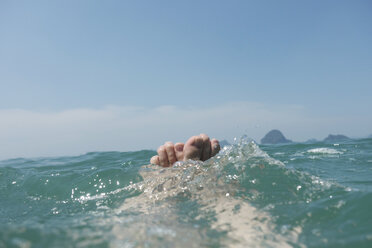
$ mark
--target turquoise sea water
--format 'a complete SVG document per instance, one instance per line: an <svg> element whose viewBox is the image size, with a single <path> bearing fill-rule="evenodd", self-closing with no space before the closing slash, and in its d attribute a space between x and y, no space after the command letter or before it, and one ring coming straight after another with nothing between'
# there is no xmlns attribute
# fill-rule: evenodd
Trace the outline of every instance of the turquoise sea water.
<svg viewBox="0 0 372 248"><path fill-rule="evenodd" d="M0 247L372 247L372 139L355 140L337 144L320 142L265 146L258 145L246 139L242 139L231 146L225 147L216 157L205 162L177 163L174 167L165 169L154 166L145 166L155 151L89 153L81 156L31 159L20 158L0 161Z"/></svg>

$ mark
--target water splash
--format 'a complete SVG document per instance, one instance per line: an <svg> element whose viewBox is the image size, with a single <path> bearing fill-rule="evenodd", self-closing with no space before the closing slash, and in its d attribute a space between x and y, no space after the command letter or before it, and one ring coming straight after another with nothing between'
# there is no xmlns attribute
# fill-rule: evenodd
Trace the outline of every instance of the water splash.
<svg viewBox="0 0 372 248"><path fill-rule="evenodd" d="M203 220L210 230L219 234L219 242L227 244L231 242L238 246L280 245L285 248L291 242L296 242L300 228L296 227L287 228L285 235L275 232L276 226L270 213L266 211L258 210L250 201L262 193L255 188L263 181L261 177L255 178L248 176L253 170L262 170L268 167L277 167L285 170L283 163L272 158L258 147L253 141L244 138L232 146L227 146L215 157L205 162L188 161L184 162L177 162L172 168L162 168L151 165L145 167L140 171L144 181L129 186L142 194L126 200L123 205L118 209L118 213L129 212L129 211L146 214L147 218L142 222L148 222L148 218L157 220L165 208L168 216L177 216L173 207L192 202L196 208L194 214L187 219L186 223L194 223ZM173 242L177 243L179 236L178 225L172 225L175 235ZM166 220L161 219L156 225L169 226ZM256 186L246 187L247 182ZM201 234L193 234L198 236L202 240ZM181 206L182 211L187 211Z"/></svg>

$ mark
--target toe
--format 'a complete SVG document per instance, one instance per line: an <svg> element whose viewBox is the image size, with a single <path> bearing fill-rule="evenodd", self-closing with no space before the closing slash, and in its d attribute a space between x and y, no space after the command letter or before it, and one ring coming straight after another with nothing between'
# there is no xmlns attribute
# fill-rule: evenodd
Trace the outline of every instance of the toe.
<svg viewBox="0 0 372 248"><path fill-rule="evenodd" d="M164 145L163 147L163 145L159 147L157 151L158 153L159 158L160 166L165 167L169 166L169 163L166 150Z"/></svg>
<svg viewBox="0 0 372 248"><path fill-rule="evenodd" d="M169 165L170 166L174 164L177 160L175 152L174 144L171 142L166 142L164 146L165 146L165 149L167 154Z"/></svg>
<svg viewBox="0 0 372 248"><path fill-rule="evenodd" d="M202 150L201 159L203 161L208 160L211 156L211 143L209 137L205 134L201 134L200 137L202 138L203 142L203 146Z"/></svg>
<svg viewBox="0 0 372 248"><path fill-rule="evenodd" d="M151 164L160 165L159 157L160 156L157 155L153 156L150 160L150 162Z"/></svg>
<svg viewBox="0 0 372 248"><path fill-rule="evenodd" d="M200 160L203 146L203 141L201 137L199 136L193 136L185 143L184 150L184 160L192 159L193 160Z"/></svg>
<svg viewBox="0 0 372 248"><path fill-rule="evenodd" d="M176 143L174 146L175 153L176 155L177 161L183 161L184 157L184 144L182 143Z"/></svg>
<svg viewBox="0 0 372 248"><path fill-rule="evenodd" d="M211 157L215 156L220 150L220 145L218 140L216 139L212 139L211 142Z"/></svg>

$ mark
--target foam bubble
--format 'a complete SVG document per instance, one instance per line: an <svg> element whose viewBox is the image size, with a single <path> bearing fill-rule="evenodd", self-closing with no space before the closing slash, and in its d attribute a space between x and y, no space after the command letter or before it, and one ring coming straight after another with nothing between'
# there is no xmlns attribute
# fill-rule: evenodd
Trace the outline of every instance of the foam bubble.
<svg viewBox="0 0 372 248"><path fill-rule="evenodd" d="M329 148L314 148L312 149L307 150L308 153L327 154L342 154L344 153L335 149Z"/></svg>

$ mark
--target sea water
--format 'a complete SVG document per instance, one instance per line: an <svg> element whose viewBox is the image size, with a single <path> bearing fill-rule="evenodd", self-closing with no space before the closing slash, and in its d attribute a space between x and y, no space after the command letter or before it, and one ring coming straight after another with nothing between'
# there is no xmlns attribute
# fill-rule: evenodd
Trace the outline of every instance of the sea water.
<svg viewBox="0 0 372 248"><path fill-rule="evenodd" d="M22 158L0 161L0 247L297 247L372 247L372 139L363 139L337 143L295 143L283 145L259 145L243 137L230 146L224 147L218 155L205 162L177 162L172 168L161 168L147 163L156 152L146 150L134 152L95 152L73 157L36 158L32 159Z"/></svg>

